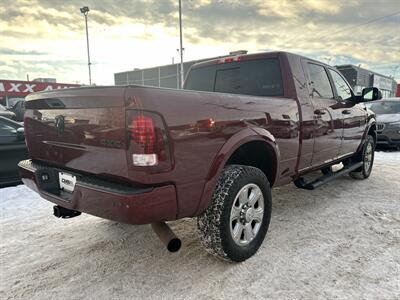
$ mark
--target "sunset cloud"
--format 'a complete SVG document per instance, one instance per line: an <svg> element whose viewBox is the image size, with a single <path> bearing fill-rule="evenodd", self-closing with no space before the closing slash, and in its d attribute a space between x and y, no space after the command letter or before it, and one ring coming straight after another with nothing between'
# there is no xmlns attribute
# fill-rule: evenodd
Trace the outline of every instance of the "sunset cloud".
<svg viewBox="0 0 400 300"><path fill-rule="evenodd" d="M170 63L173 57L178 58L176 50L179 46L177 0L113 0L68 1L50 0L4 0L0 8L0 78L24 79L27 73L32 77L55 77L60 81L87 83L86 46L84 19L79 10L79 6L89 5L89 30L94 82L98 84L113 84L113 73L136 68L148 67ZM335 64L344 63L363 64L388 75L393 75L396 66L400 65L400 14L368 22L400 11L400 6L397 0L363 1L297 0L249 0L245 1L205 0L197 1L183 0L183 12L185 60L189 60L223 55L233 50L246 49L251 52L271 50L284 50L306 55ZM400 67L396 77L400 79Z"/></svg>

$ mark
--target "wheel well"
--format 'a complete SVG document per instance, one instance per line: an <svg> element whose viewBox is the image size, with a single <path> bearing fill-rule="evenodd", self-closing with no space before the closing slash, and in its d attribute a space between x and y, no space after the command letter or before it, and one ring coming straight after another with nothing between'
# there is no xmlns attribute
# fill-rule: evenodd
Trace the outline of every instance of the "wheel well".
<svg viewBox="0 0 400 300"><path fill-rule="evenodd" d="M226 165L230 165L235 164L251 166L258 168L266 175L271 186L275 181L277 162L276 155L272 147L266 143L261 141L253 141L245 144L236 149L227 162Z"/></svg>
<svg viewBox="0 0 400 300"><path fill-rule="evenodd" d="M368 135L371 135L373 137L375 145L377 142L377 137L376 128L376 124L373 124L370 128L368 132Z"/></svg>

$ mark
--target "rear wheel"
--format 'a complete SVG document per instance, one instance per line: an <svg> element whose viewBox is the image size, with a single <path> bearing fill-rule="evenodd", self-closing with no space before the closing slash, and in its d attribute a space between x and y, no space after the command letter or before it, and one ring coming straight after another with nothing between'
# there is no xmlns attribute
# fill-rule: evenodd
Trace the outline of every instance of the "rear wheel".
<svg viewBox="0 0 400 300"><path fill-rule="evenodd" d="M370 135L368 135L364 144L361 154L357 157L357 161L361 161L363 163L361 167L350 173L350 177L357 179L365 179L369 177L372 171L372 170L374 159L375 143L373 137Z"/></svg>
<svg viewBox="0 0 400 300"><path fill-rule="evenodd" d="M206 211L198 217L198 228L201 241L206 250L210 253L226 260L237 261L244 261L256 253L263 241L267 232L270 220L271 212L271 193L268 180L263 172L257 168L238 165L232 165L225 168L219 179L210 204Z"/></svg>

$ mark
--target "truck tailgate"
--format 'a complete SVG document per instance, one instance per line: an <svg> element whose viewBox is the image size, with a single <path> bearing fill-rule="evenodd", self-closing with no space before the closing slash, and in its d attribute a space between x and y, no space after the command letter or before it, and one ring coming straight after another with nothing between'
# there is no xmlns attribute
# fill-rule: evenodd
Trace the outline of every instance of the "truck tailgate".
<svg viewBox="0 0 400 300"><path fill-rule="evenodd" d="M27 145L32 159L43 161L52 165L93 174L124 179L128 178L128 173L126 159L127 139L125 121L125 103L124 99L125 87L107 87L97 88L84 88L38 93L29 95L26 102L25 129Z"/></svg>

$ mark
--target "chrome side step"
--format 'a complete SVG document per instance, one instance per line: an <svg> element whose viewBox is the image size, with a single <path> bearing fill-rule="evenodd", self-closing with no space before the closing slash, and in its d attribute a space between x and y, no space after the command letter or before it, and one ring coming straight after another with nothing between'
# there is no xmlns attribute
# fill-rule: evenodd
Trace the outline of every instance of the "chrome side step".
<svg viewBox="0 0 400 300"><path fill-rule="evenodd" d="M358 163L351 164L343 167L341 170L324 175L310 182L306 182L304 178L302 177L299 178L294 181L294 184L299 188L309 190L313 190L319 187L324 184L329 182L337 178L347 174L363 166L363 162L356 162Z"/></svg>

